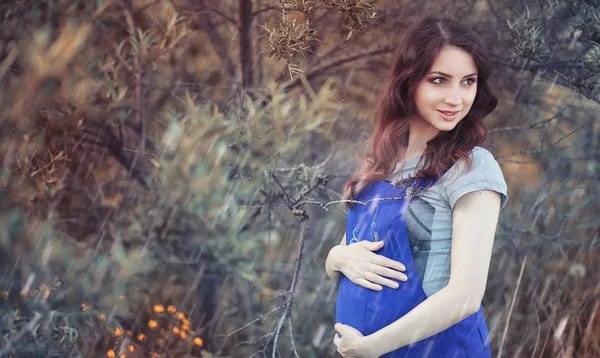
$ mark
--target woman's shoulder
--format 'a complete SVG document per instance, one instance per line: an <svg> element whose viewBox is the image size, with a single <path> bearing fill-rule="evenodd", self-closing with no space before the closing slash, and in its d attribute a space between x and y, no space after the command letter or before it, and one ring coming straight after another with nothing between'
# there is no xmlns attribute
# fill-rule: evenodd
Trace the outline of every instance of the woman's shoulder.
<svg viewBox="0 0 600 358"><path fill-rule="evenodd" d="M483 189L493 190L499 192L502 197L501 207L504 207L508 199L507 194L507 186L500 166L492 153L488 150L482 147L477 146L473 148L469 154L471 160L470 167L464 158L459 160L440 178L440 183L446 193L449 204L452 208L456 201L463 195L470 192Z"/></svg>
<svg viewBox="0 0 600 358"><path fill-rule="evenodd" d="M475 146L471 151L471 155L473 159L477 158L477 160L494 160L495 162L495 158L493 154L487 149L483 147L477 146Z"/></svg>
<svg viewBox="0 0 600 358"><path fill-rule="evenodd" d="M499 166L493 154L487 149L476 145L468 154L470 161L470 166L464 158L459 159L444 175L446 177L454 177L463 175L467 175L471 172L477 172L488 166Z"/></svg>

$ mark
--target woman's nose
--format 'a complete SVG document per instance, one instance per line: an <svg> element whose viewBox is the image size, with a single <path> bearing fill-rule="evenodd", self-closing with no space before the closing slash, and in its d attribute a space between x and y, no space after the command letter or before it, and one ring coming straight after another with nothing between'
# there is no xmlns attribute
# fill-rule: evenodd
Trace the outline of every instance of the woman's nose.
<svg viewBox="0 0 600 358"><path fill-rule="evenodd" d="M462 98L460 95L459 90L457 90L453 89L447 94L445 98L445 102L450 105L460 105L462 102Z"/></svg>

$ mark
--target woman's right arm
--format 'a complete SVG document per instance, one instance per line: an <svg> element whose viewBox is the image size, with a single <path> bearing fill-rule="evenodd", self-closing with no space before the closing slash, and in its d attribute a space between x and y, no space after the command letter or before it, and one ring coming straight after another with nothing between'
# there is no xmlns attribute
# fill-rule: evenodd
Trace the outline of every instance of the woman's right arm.
<svg viewBox="0 0 600 358"><path fill-rule="evenodd" d="M330 251L326 260L326 272L328 277L336 282L339 281L340 269L338 266L339 261L336 261L337 253L334 253L335 250L342 246L346 246L346 234L344 233L343 237L339 245L334 246Z"/></svg>
<svg viewBox="0 0 600 358"><path fill-rule="evenodd" d="M399 284L388 277L400 281L407 281L407 276L401 272L406 270L405 266L401 263L381 255L374 253L385 245L383 241L374 242L368 241L362 241L346 245L346 235L344 234L340 244L333 247L330 251L326 260L325 266L328 277L338 282L340 273L342 273L354 283L363 287L378 291L382 290L382 285L392 288L398 288Z"/></svg>

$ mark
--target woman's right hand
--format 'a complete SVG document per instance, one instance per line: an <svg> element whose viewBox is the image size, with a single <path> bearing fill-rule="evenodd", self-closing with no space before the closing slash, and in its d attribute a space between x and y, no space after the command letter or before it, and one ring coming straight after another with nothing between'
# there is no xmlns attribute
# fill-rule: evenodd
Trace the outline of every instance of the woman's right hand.
<svg viewBox="0 0 600 358"><path fill-rule="evenodd" d="M333 248L331 254L334 261L334 267L354 283L369 289L378 291L382 290L382 285L392 288L398 288L399 284L389 278L401 281L407 281L407 276L401 272L406 270L405 266L401 263L374 252L382 248L385 242L381 241L374 242L368 241L361 241L347 245L338 245Z"/></svg>

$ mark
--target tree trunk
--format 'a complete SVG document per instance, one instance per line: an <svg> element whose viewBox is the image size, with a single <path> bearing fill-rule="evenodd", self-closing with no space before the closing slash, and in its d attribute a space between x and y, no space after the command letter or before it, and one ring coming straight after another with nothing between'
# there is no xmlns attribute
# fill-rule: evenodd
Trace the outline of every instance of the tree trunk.
<svg viewBox="0 0 600 358"><path fill-rule="evenodd" d="M239 24L240 46L240 59L242 78L242 88L246 89L253 86L253 69L254 61L252 37L252 23L253 19L252 10L252 0L239 0Z"/></svg>

